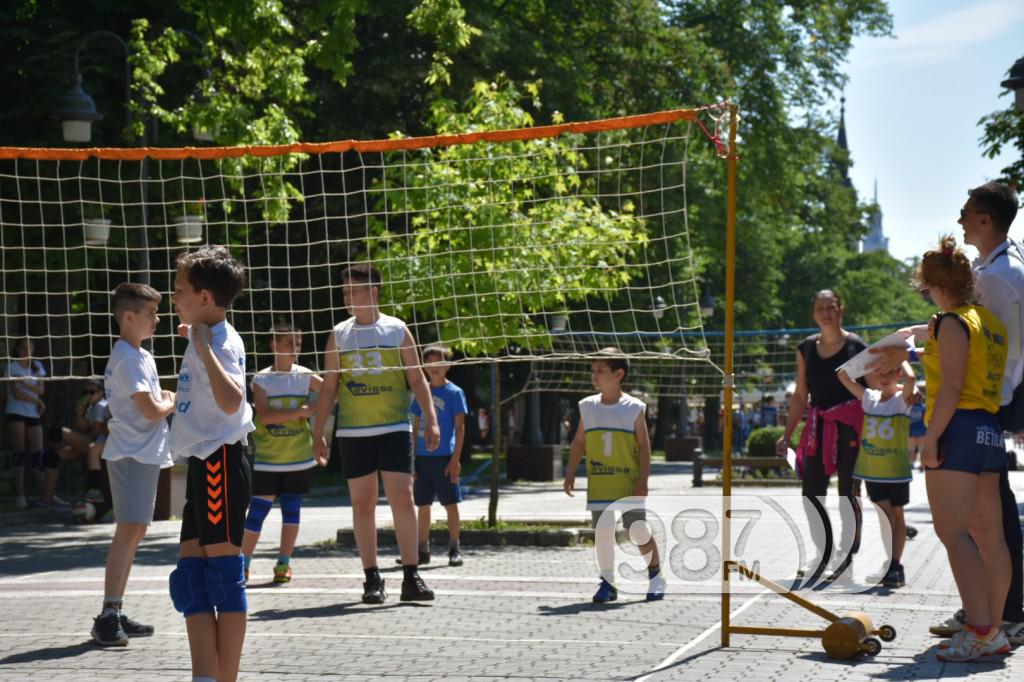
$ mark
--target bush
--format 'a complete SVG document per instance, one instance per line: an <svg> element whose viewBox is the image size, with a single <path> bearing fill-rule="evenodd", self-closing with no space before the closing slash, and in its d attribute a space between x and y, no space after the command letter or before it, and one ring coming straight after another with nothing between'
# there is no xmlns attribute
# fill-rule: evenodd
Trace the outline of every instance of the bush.
<svg viewBox="0 0 1024 682"><path fill-rule="evenodd" d="M746 446L747 455L751 457L776 457L775 444L784 434L784 427L763 427L753 430L747 439Z"/></svg>

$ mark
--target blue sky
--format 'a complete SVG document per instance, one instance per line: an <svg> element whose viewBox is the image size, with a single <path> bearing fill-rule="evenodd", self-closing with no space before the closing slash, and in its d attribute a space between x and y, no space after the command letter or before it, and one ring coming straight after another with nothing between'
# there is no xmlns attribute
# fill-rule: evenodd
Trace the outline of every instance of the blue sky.
<svg viewBox="0 0 1024 682"><path fill-rule="evenodd" d="M968 188L992 179L1010 160L1013 149L992 160L983 157L979 143L981 130L976 123L983 115L1010 105L1013 95L999 96L1005 91L999 84L1016 59L1024 57L1024 0L890 0L894 21L893 38L861 38L855 42L846 70L850 78L845 91L847 132L854 166L849 173L863 201L871 199L875 179L890 252L900 259L920 254L937 243L939 235L950 232L962 241L962 233L956 220ZM1018 218L1010 235L1024 239L1024 218Z"/></svg>

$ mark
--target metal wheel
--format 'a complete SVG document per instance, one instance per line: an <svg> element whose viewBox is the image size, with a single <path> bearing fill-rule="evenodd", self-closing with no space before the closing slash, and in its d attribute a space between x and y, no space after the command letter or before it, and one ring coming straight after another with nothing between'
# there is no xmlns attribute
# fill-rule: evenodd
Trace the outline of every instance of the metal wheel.
<svg viewBox="0 0 1024 682"><path fill-rule="evenodd" d="M890 642L894 641L897 635L895 628L889 625L882 625L878 631L879 636L883 642Z"/></svg>
<svg viewBox="0 0 1024 682"><path fill-rule="evenodd" d="M870 656L877 656L882 650L882 643L877 639L872 637L864 640L863 644L865 653Z"/></svg>

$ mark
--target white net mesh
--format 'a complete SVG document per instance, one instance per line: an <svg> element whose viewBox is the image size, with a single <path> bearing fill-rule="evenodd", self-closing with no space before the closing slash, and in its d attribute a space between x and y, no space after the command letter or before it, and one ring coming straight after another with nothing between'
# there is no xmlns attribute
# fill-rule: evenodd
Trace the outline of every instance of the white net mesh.
<svg viewBox="0 0 1024 682"><path fill-rule="evenodd" d="M299 362L318 369L326 331L347 316L337 278L344 265L368 260L383 272L382 311L406 319L420 345L442 341L458 351L457 362L582 357L613 344L654 367L663 361L708 368L689 235L686 194L687 166L694 154L704 162L715 162L726 106L717 106L619 120L501 132L501 142L479 135L288 147L279 149L133 150L66 150L0 149L0 264L3 276L1 331L8 339L29 335L51 378L100 376L118 329L109 312L109 293L120 281L145 281L169 297L177 253L204 243L226 244L247 267L250 286L228 314L250 353L267 351L270 326L287 320L311 337ZM166 298L152 348L162 376L173 376L186 342L172 334L176 319Z"/></svg>
<svg viewBox="0 0 1024 682"><path fill-rule="evenodd" d="M609 335L598 333L567 333L554 335L554 350L548 357L533 361L529 379L522 391L556 392L583 395L593 393L589 362L579 359L581 347L594 349L609 345L617 345L632 356L627 388L631 392L661 397L699 399L720 396L723 389L724 333L715 331L681 332L656 338L649 334ZM736 331L734 335L734 368L736 400L746 405L770 395L780 402L793 390L796 378L796 347L805 337L818 332L816 328ZM642 349L656 346L659 342L674 347L686 348L691 354L687 361L669 364L647 356ZM913 323L903 322L883 325L846 327L870 343ZM696 360L703 350L705 361Z"/></svg>

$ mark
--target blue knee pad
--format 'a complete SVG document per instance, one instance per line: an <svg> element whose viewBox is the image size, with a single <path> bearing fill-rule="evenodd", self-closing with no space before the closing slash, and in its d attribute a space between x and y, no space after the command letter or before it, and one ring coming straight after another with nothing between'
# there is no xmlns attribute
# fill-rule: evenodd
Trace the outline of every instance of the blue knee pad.
<svg viewBox="0 0 1024 682"><path fill-rule="evenodd" d="M169 584L170 594L175 609L180 612L186 617L201 613L213 613L214 609L207 596L204 575L207 563L205 559L198 557L185 557L178 560L177 567L170 575Z"/></svg>
<svg viewBox="0 0 1024 682"><path fill-rule="evenodd" d="M300 521L301 502L302 496L299 494L290 493L280 495L280 502L283 524L295 525L299 525Z"/></svg>
<svg viewBox="0 0 1024 682"><path fill-rule="evenodd" d="M206 593L209 603L216 607L218 613L229 612L247 612L247 606L244 573L244 560L241 554L233 556L211 557L207 558L204 574Z"/></svg>
<svg viewBox="0 0 1024 682"><path fill-rule="evenodd" d="M11 455L12 459L12 466L24 466L26 456L26 452L23 450L13 450Z"/></svg>
<svg viewBox="0 0 1024 682"><path fill-rule="evenodd" d="M261 532L265 519L272 507L273 502L257 497L251 497L249 509L244 526L245 530L257 533Z"/></svg>

